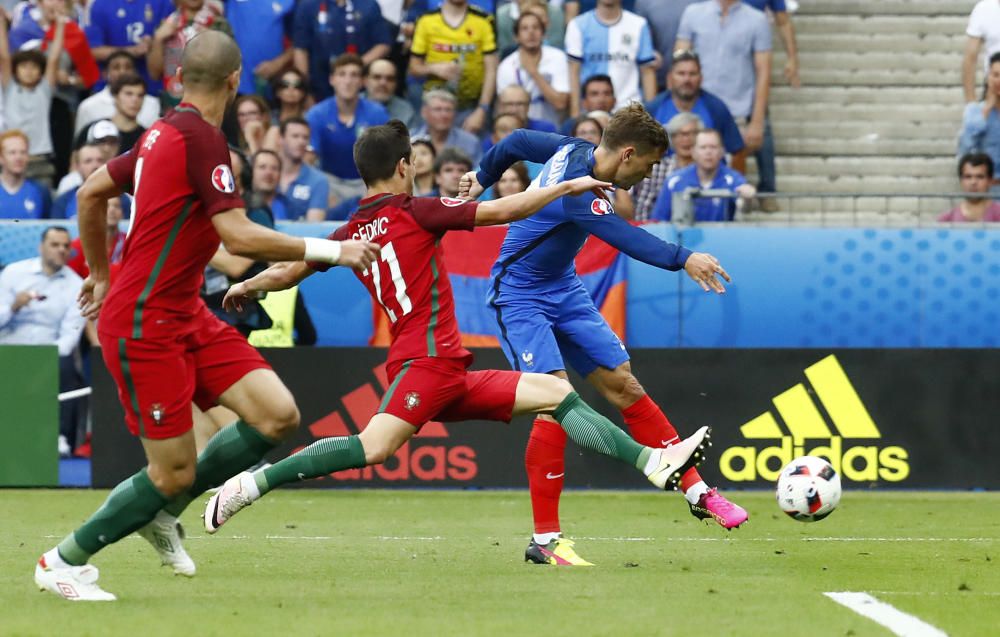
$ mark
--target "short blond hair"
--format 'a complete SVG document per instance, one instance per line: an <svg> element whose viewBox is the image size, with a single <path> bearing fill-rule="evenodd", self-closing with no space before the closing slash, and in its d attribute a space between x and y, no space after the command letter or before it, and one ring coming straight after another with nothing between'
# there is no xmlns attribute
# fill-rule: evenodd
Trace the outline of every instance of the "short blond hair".
<svg viewBox="0 0 1000 637"><path fill-rule="evenodd" d="M669 139L663 126L639 103L632 103L614 113L603 134L601 145L609 149L617 150L627 146L633 146L640 154L645 154L653 150L658 150L660 154L665 153L669 147Z"/></svg>
<svg viewBox="0 0 1000 637"><path fill-rule="evenodd" d="M0 150L2 150L4 142L8 140L8 139L17 138L23 139L26 145L30 146L30 141L26 133L25 133L19 129L11 129L0 133Z"/></svg>

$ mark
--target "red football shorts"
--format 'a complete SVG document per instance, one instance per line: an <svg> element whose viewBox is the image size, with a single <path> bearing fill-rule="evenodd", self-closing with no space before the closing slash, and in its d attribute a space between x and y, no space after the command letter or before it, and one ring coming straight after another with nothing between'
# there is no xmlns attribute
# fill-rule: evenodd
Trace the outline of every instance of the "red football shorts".
<svg viewBox="0 0 1000 637"><path fill-rule="evenodd" d="M388 365L387 370L390 384L377 413L388 413L418 427L432 420L449 422L471 420L489 420L507 422L511 420L516 397L516 388L521 376L521 372L496 370L466 371L464 359L453 359L428 357Z"/></svg>
<svg viewBox="0 0 1000 637"><path fill-rule="evenodd" d="M191 402L203 410L215 406L220 395L251 371L258 369L271 369L269 365L238 331L217 318L205 307L192 322L198 325L196 330L173 338L131 339L99 333L103 358L118 387L119 398L124 409L128 429L134 435L155 440L171 438L183 435L193 427Z"/></svg>

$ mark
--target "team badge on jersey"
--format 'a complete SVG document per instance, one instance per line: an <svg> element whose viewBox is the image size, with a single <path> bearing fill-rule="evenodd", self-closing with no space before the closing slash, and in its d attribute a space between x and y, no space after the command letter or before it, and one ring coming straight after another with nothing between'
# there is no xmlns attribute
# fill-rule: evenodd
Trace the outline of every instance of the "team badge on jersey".
<svg viewBox="0 0 1000 637"><path fill-rule="evenodd" d="M457 207L467 202L463 199L448 197L440 197L440 202L444 205L448 207Z"/></svg>
<svg viewBox="0 0 1000 637"><path fill-rule="evenodd" d="M603 215L614 214L615 212L612 206L608 201L596 197L591 204L591 210L594 215L603 216Z"/></svg>
<svg viewBox="0 0 1000 637"><path fill-rule="evenodd" d="M150 414L155 423L159 425L164 415L164 408L162 404L158 403L154 403L151 407Z"/></svg>
<svg viewBox="0 0 1000 637"><path fill-rule="evenodd" d="M235 192L235 181L230 168L226 165L220 164L213 169L211 177L212 183L215 188L221 192L228 194Z"/></svg>
<svg viewBox="0 0 1000 637"><path fill-rule="evenodd" d="M404 406L407 410L412 411L420 405L420 397L418 393L412 391L407 393L404 397Z"/></svg>

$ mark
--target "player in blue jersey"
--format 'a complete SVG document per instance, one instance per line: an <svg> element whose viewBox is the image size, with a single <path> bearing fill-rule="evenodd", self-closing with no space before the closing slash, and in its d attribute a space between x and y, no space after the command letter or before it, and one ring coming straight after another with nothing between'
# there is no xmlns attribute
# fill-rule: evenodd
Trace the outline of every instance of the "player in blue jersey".
<svg viewBox="0 0 1000 637"><path fill-rule="evenodd" d="M725 292L721 279L730 279L715 257L663 241L617 216L608 201L586 194L555 201L533 217L511 224L499 257L492 270L493 281L488 301L496 315L501 346L515 370L551 373L567 379L565 360L620 410L635 440L665 448L680 439L677 432L632 374L626 349L600 314L575 271L574 258L591 233L637 260L671 271L683 270L706 291ZM668 148L664 128L637 103L618 111L612 118L598 147L578 138L520 130L507 137L484 156L479 171L463 176L460 194L474 197L493 183L516 161L546 162L533 187L542 187L588 174L627 189L643 179ZM536 529L525 558L536 563L587 565L561 535L557 507L563 486L565 435L549 418L535 419L525 456ZM727 530L747 520L746 510L734 505L704 483L697 471L688 471L680 483L694 515L700 519L713 518Z"/></svg>

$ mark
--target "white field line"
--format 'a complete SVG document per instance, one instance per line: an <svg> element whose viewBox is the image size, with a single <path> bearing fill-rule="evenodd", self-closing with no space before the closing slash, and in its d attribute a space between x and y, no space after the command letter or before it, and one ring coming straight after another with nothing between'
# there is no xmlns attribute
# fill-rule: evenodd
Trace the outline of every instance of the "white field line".
<svg viewBox="0 0 1000 637"><path fill-rule="evenodd" d="M825 596L855 612L889 629L892 633L901 637L947 637L946 633L914 616L901 611L891 605L881 601L867 593L859 592L825 592Z"/></svg>
<svg viewBox="0 0 1000 637"><path fill-rule="evenodd" d="M754 537L666 537L662 538L646 537L613 537L575 536L574 539L592 541L637 542L746 542L884 542L892 543L901 542L954 542L958 543L999 542L1000 538L986 537L956 538L912 537L811 537L789 538ZM215 538L235 540L263 539L282 540L326 541L344 539L344 536L312 536L278 535L251 536L247 535L220 535ZM458 538L451 538L440 536L397 536L379 535L370 538L377 541L450 541ZM192 540L207 539L209 535L187 535L187 539ZM43 539L63 539L63 535L43 535ZM139 536L129 536L135 539Z"/></svg>

